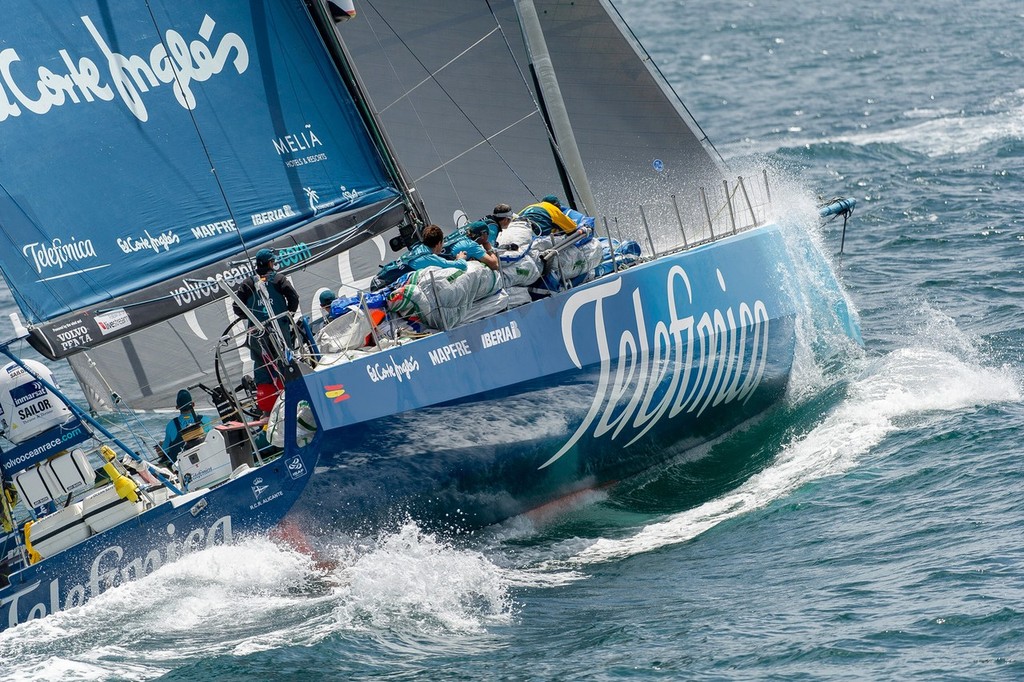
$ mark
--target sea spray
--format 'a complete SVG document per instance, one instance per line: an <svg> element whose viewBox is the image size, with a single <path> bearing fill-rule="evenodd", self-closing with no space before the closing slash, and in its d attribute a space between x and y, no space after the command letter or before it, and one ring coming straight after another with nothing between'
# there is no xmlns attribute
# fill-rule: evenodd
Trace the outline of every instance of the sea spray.
<svg viewBox="0 0 1024 682"><path fill-rule="evenodd" d="M413 522L408 522L395 532L382 535L370 547L358 548L349 547L339 550L343 563L335 577L342 583L335 592L336 616L341 627L373 630L381 633L403 631L407 636L432 638L439 635L460 633L469 634L482 632L487 625L508 622L514 612L508 584L501 570L480 553L447 544L434 535L422 532Z"/></svg>

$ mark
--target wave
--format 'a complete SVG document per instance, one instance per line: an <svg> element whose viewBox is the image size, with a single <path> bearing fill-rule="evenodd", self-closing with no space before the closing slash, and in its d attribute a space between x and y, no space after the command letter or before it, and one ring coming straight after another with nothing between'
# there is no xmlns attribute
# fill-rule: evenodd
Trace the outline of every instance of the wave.
<svg viewBox="0 0 1024 682"><path fill-rule="evenodd" d="M792 128L775 136L754 140L749 139L723 146L724 152L735 155L772 154L790 150L805 150L825 146L848 145L860 148L882 145L892 145L909 152L930 157L953 156L967 154L1007 141L1020 141L1024 136L1024 89L995 99L976 112L942 109L916 109L903 112L893 127L882 129L876 125L854 132L814 137L809 136L800 128Z"/></svg>
<svg viewBox="0 0 1024 682"><path fill-rule="evenodd" d="M948 413L996 403L1019 402L1022 398L1021 379L1012 368L985 366L979 341L957 330L950 319L932 311L931 323L923 326L909 345L872 360L867 360L858 378L851 382L844 400L810 431L785 445L771 465L754 475L735 490L699 506L670 516L645 526L629 536L617 539L600 538L591 542L576 553L552 563L552 567L573 568L613 561L693 539L727 520L761 509L811 482L848 471L894 433Z"/></svg>
<svg viewBox="0 0 1024 682"><path fill-rule="evenodd" d="M504 571L474 550L458 549L408 523L397 531L368 541L339 540L326 554L313 557L283 543L260 539L204 550L165 566L144 578L108 591L80 607L0 632L0 660L5 661L0 680L83 680L150 679L175 671L202 669L218 658L247 657L292 646L309 647L332 637L356 635L402 651L465 651L486 647L478 639L488 625L508 623L515 613Z"/></svg>

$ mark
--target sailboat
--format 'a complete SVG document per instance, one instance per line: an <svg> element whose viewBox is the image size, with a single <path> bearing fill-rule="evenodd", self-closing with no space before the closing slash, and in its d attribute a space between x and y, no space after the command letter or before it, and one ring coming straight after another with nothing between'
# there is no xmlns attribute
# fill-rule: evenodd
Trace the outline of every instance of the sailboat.
<svg viewBox="0 0 1024 682"><path fill-rule="evenodd" d="M249 323L231 313L232 292L252 268L237 244L271 248L303 298L302 310L316 323L324 290L355 300L305 347L283 350L290 371L283 378L284 457L315 452L315 472L287 515L300 529L353 528L399 517L476 528L608 486L673 458L698 455L709 444L782 401L793 366L800 318L810 309L856 341L857 321L824 257L809 241L793 247L786 216L778 217L767 175L733 176L627 25L608 0L425 0L411 12L406 2L376 0L338 11L336 3L269 0L247 5L171 3L149 12L37 10L36 24L52 26L50 13L82 15L10 65L48 64L36 87L4 81L8 113L32 92L52 92L50 112L0 120L40 124L56 113L83 118L79 125L51 131L74 155L49 186L85 184L69 201L24 205L40 175L7 189L4 221L35 229L42 213L57 212L60 225L94 223L106 240L69 232L5 249L30 290L11 287L29 321L28 342L47 358L67 358L93 411L172 406L176 389L209 378L246 413L253 362L241 340ZM603 241L610 255L581 276L561 277L514 303L505 287L454 315L408 316L398 304L401 281L371 292L379 268L408 252L431 222L455 229L501 202L524 208L550 198L585 227L545 246L544 268L587 239ZM107 127L112 113L121 118L124 146L96 144L90 131ZM325 329L345 323L346 345L317 344ZM818 273L813 291L802 286L796 271L808 263ZM317 426L300 437L296 414L301 403ZM459 279L442 268L419 281ZM27 150L20 164L30 170L40 164ZM167 158L187 159L166 169Z"/></svg>
<svg viewBox="0 0 1024 682"><path fill-rule="evenodd" d="M277 369L290 387L277 412L282 446L266 441L265 422L212 379L212 356L205 359L207 373L184 372L196 349L183 349L177 359L158 344L136 355L134 332L178 319L186 328L197 323L190 312L207 301L232 302L232 287L249 280L265 304L268 295L249 258L253 249L273 248L279 264L320 260L405 215L405 201L353 98L341 80L306 9L299 3L110 3L100 0L73 4L21 2L7 9L0 33L0 229L0 270L21 313L11 313L12 337L0 344L0 517L0 630L82 604L114 586L146 575L192 551L274 529L303 491L317 463L318 451L297 435L297 424L316 429L302 407L309 402L296 359L282 356ZM159 380L186 398L178 404L194 427L179 431L183 450L169 461L159 459L148 426L134 409L152 406L133 397L153 394L154 385L114 377L102 387L105 403L92 410L77 403L35 354L74 361L118 338L129 352L128 366L148 363L146 352L159 351ZM189 390L206 392L217 414L203 427ZM242 335L274 334L280 320L262 321L248 312ZM115 412L102 421L95 412Z"/></svg>
<svg viewBox="0 0 1024 682"><path fill-rule="evenodd" d="M481 215L498 201L524 208L548 194L593 219L593 230L609 243L633 239L645 252L637 264L613 263L607 274L475 321L445 325L426 337L399 343L374 338L368 352L327 359L303 379L318 415L320 462L316 475L290 516L310 526L318 521L346 528L408 518L471 529L580 497L674 458L700 456L707 444L754 419L783 399L793 366L800 316L811 310L855 342L861 342L858 324L832 272L812 244L789 245L786 217L777 215L767 175L733 176L610 0L552 0L430 1L417 3L415 12L398 0L357 3L358 17L337 25L337 50L418 198L438 223ZM807 266L819 273L815 290L806 291L795 271ZM823 215L852 209L849 198L822 208Z"/></svg>

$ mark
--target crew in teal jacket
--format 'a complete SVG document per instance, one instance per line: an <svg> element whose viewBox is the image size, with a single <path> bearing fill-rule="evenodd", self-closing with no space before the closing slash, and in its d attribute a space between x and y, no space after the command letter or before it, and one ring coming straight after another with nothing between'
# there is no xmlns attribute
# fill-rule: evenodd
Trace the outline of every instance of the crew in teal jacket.
<svg viewBox="0 0 1024 682"><path fill-rule="evenodd" d="M449 260L440 255L444 245L444 237L442 229L436 225L428 225L423 231L422 243L413 246L410 252L409 266L416 270L431 266L455 268L465 270L467 260L478 260L492 269L497 269L498 265L497 256L492 252L488 253L481 245L470 239L464 237L456 241L452 246L452 250L455 255L455 260Z"/></svg>
<svg viewBox="0 0 1024 682"><path fill-rule="evenodd" d="M527 220L535 227L535 232L545 236L553 231L557 234L571 234L577 230L577 224L562 211L558 197L554 195L547 195L538 203L528 206L519 212L519 217Z"/></svg>

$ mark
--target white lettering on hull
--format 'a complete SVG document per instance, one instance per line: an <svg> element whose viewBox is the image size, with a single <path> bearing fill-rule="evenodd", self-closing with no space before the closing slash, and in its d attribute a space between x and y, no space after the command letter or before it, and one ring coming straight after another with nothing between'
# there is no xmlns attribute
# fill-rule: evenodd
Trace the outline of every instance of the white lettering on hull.
<svg viewBox="0 0 1024 682"><path fill-rule="evenodd" d="M169 563L188 553L221 544L230 544L233 540L230 516L224 516L214 521L208 528L198 528L190 532L183 541L175 540L176 530L173 524L168 524L166 530L171 541L163 548L153 549L144 556L137 556L126 560L124 547L114 545L101 550L93 560L85 583L62 588L59 578L52 580L45 591L47 597L28 608L27 620L37 619L79 605L113 587L148 575L165 563ZM21 622L19 612L24 607L23 600L36 593L42 581L36 581L0 600L0 609L8 608L7 627L13 627Z"/></svg>
<svg viewBox="0 0 1024 682"><path fill-rule="evenodd" d="M609 434L614 441L629 425L634 436L623 447L633 444L665 417L671 419L684 412L700 415L710 406L748 400L761 381L767 363L769 316L763 301L743 302L724 311L717 308L702 314L700 319L681 314L681 308L694 304L690 279L683 268L675 265L667 275L668 320L647 320L639 288L632 292L635 327L620 332L616 357L613 362L603 302L620 292L622 281L620 277L570 296L562 312L562 338L573 364L582 369L572 330L578 313L593 305L593 331L600 361L599 385L587 415L570 439L539 468L546 468L564 455L592 428L595 439ZM722 272L717 273L721 290L727 290ZM748 336L751 348L747 357Z"/></svg>

